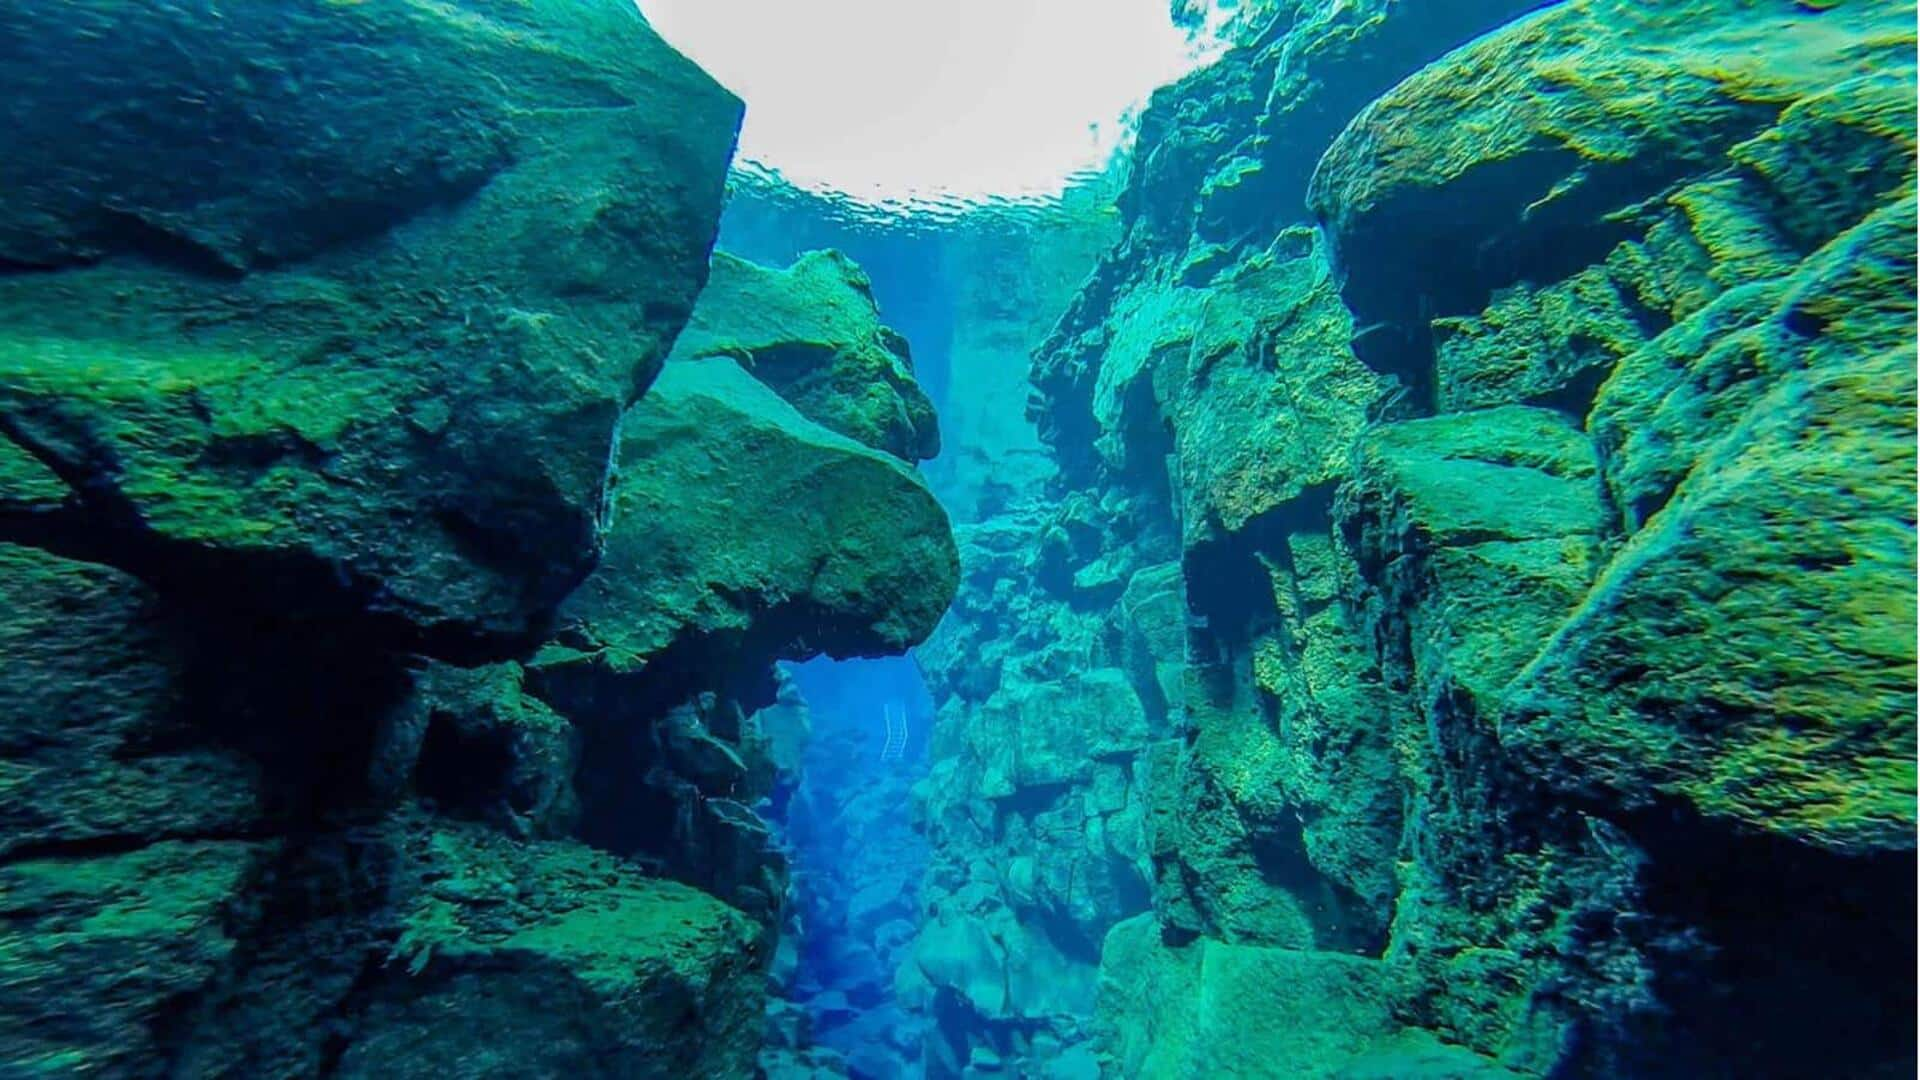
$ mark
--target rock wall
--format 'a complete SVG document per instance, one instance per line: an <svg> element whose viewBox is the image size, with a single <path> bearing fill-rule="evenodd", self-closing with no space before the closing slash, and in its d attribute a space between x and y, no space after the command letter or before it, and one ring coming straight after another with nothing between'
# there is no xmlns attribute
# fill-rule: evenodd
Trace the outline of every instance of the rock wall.
<svg viewBox="0 0 1920 1080"><path fill-rule="evenodd" d="M755 809L794 755L774 713L776 659L902 651L928 634L954 591L958 563L945 516L907 461L937 438L918 388L850 266L828 255L788 274L724 264L724 289L702 295L741 105L655 37L629 2L299 3L268 5L15 3L0 14L0 59L17 146L0 176L0 656L0 1072L7 1075L752 1077L786 872ZM839 323L768 328L800 286L835 291ZM870 396L846 399L846 367L873 363L888 374Z"/></svg>
<svg viewBox="0 0 1920 1080"><path fill-rule="evenodd" d="M928 1050L930 1076L1706 1076L1903 1075L1913 1070L1914 540L1914 36L1909 3L1487 1L1255 6L1232 30L1238 48L1153 100L1120 202L1124 232L1033 360L1034 418L1061 470L1050 494L960 531L963 580L953 613L920 655L942 704L937 761L922 791L936 861L918 968L944 1041Z"/></svg>

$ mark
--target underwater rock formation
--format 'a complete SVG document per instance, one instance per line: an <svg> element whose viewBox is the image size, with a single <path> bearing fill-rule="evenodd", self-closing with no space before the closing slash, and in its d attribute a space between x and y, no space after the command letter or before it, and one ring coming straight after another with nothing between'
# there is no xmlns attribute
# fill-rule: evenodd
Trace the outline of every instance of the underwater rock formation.
<svg viewBox="0 0 1920 1080"><path fill-rule="evenodd" d="M561 608L555 635L532 659L529 671L539 691L580 726L588 740L580 780L587 838L612 850L659 859L668 870L773 923L785 884L763 875L775 859L752 804L769 793L739 746L748 714L776 702L773 661L899 653L929 634L954 592L958 561L946 516L918 476L903 462L814 424L730 359L674 359L624 420L610 505L611 523L601 564Z"/></svg>
<svg viewBox="0 0 1920 1080"><path fill-rule="evenodd" d="M17 145L0 174L0 656L0 1072L7 1075L752 1077L786 878L754 804L791 780L795 737L771 714L778 658L901 651L929 633L953 592L957 563L945 516L907 463L816 424L729 358L666 360L704 285L741 104L663 43L629 3L298 3L272 5L24 3L0 13L0 61ZM724 298L789 326L764 342L824 342L842 364L777 386L827 419L876 416L862 363L885 357L901 453L938 444L930 412L849 263L823 254L817 280L726 265ZM822 329L794 282L843 304L842 319Z"/></svg>
<svg viewBox="0 0 1920 1080"><path fill-rule="evenodd" d="M729 356L808 417L828 429L911 462L937 456L941 445L932 405L915 381L905 339L881 323L867 276L845 255L830 250L805 253L786 270L775 270L722 252L715 253L708 282L671 356L679 360Z"/></svg>
<svg viewBox="0 0 1920 1080"><path fill-rule="evenodd" d="M928 1075L1090 1075L1083 1049L1107 1076L1904 1075L1913 1062L1914 548L1914 120L1911 4L1565 3L1254 5L1232 25L1238 48L1154 98L1120 203L1125 231L1034 359L1035 419L1061 470L1052 493L961 530L963 581L954 610L920 655L941 705L936 760L921 793L936 854L921 967L945 1041L928 1052ZM1055 998L1021 1001L1021 976L1036 969ZM1123 680L1132 697L1092 693L1088 681Z"/></svg>
<svg viewBox="0 0 1920 1080"><path fill-rule="evenodd" d="M524 639L593 564L610 431L664 358L701 284L740 106L618 4L441 10L388 2L345 5L314 2L225 13L203 3L134 8L112 3L12 4L3 17L10 121L27 153L8 155L0 227L1 288L0 430L66 487L23 508L46 545L191 591L217 575L233 605L254 598L261 614L348 618L405 646L495 652Z"/></svg>
<svg viewBox="0 0 1920 1080"><path fill-rule="evenodd" d="M794 688L805 696L811 727L796 785L778 816L791 853L794 881L787 926L774 969L779 1000L772 1007L772 1036L761 1063L770 1080L897 1076L919 1057L923 1026L903 1005L895 985L914 944L917 914L916 893L925 870L927 847L908 814L909 789L919 770L916 737L893 749L886 744L889 711L914 731L924 730L925 694L911 660L895 659L839 664L821 660L791 668Z"/></svg>
<svg viewBox="0 0 1920 1080"><path fill-rule="evenodd" d="M1184 25L1224 27L1225 55L1154 97L1116 197L1095 180L1031 223L983 216L917 235L911 257L946 294L915 299L917 373L882 273L795 241L767 265L713 249L742 105L659 39L628 0L292 0L274 5L18 0L0 11L10 152L0 162L0 1075L358 1076L1255 1078L1912 1076L1915 1062L1915 12L1911 0L1179 1ZM813 717L779 663L914 651L935 709L924 770ZM831 866L795 882L796 844Z"/></svg>
<svg viewBox="0 0 1920 1080"><path fill-rule="evenodd" d="M963 580L952 610L931 639L915 652L940 707L931 752L933 767L916 788L917 811L935 852L922 886L923 925L901 984L934 1022L923 1053L930 1075L952 1075L1002 1059L1094 1073L1086 1030L1096 996L1095 967L1102 938L1113 925L1148 904L1150 875L1146 836L1149 748L1171 730L1165 677L1179 665L1184 623L1178 579L1163 562L1133 572L1116 558L1102 573L1073 576L1065 568L1132 523L1123 505L1071 502L959 527ZM1141 550L1171 555L1171 538L1148 531Z"/></svg>
<svg viewBox="0 0 1920 1080"><path fill-rule="evenodd" d="M718 247L730 254L768 266L794 266L817 250L842 250L866 269L866 284L893 326L912 343L915 377L939 407L940 453L922 465L930 486L955 522L972 522L1042 493L1056 466L1025 411L1030 394L1028 354L1040 343L1096 261L1117 237L1119 217L1112 205L1120 174L1117 167L1076 179L1057 200L1045 203L980 203L949 219L879 211L834 192L799 189L753 166L734 171ZM840 297L832 306L865 304ZM834 277L815 268L814 280Z"/></svg>

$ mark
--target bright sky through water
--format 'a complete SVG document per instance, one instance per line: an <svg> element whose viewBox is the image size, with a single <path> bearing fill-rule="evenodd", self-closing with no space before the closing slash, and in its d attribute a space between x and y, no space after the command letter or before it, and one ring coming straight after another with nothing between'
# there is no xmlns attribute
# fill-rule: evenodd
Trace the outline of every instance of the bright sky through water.
<svg viewBox="0 0 1920 1080"><path fill-rule="evenodd" d="M985 199L1057 194L1074 173L1100 168L1125 136L1122 116L1197 64L1192 44L1170 21L1167 0L638 0L655 29L748 103L739 157L777 170L799 187L838 190L863 201Z"/></svg>

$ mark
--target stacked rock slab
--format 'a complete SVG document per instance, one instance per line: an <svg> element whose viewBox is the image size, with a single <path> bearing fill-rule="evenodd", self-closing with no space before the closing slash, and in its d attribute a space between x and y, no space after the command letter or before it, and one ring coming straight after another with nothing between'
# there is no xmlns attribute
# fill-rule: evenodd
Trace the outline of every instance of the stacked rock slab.
<svg viewBox="0 0 1920 1080"><path fill-rule="evenodd" d="M606 550L600 566L562 606L555 637L535 655L529 672L540 693L576 722L586 742L579 782L585 837L604 847L649 859L775 925L785 884L765 826L751 808L767 791L742 743L749 713L776 702L773 661L899 653L929 635L953 593L958 567L945 513L910 466L813 423L729 358L672 360L622 425Z"/></svg>
<svg viewBox="0 0 1920 1080"><path fill-rule="evenodd" d="M11 1076L753 1076L781 873L750 804L773 783L774 749L752 717L777 657L901 649L927 634L953 585L952 539L923 485L899 460L819 427L727 359L662 366L703 285L741 106L618 2L273 4L13 4L0 17L9 124L25 150L0 165L0 647L8 661L0 714L0 1071ZM747 467L799 518L830 523L757 542ZM629 844L613 780L649 791L648 846ZM844 521L865 543L841 546L832 523L857 503L898 529ZM800 589L792 567L830 564Z"/></svg>
<svg viewBox="0 0 1920 1080"><path fill-rule="evenodd" d="M1033 506L958 529L963 570L960 591L940 629L916 654L940 707L930 752L933 766L914 792L921 826L934 848L934 861L921 885L922 924L899 989L932 1020L922 1048L930 1075L952 1076L1004 1067L1034 1075L1095 1076L1087 1024L1095 1003L1100 942L1110 928L1150 903L1146 834L1151 748L1168 734L1185 621L1171 535L1132 514L1126 503L1073 500L1053 508ZM1073 574L1071 567L1105 545L1112 550L1096 571ZM1139 525L1132 544L1112 543Z"/></svg>
<svg viewBox="0 0 1920 1080"><path fill-rule="evenodd" d="M0 348L0 404L7 440L67 486L31 519L50 547L131 567L144 577L203 594L216 576L233 604L251 599L263 619L285 611L353 618L400 643L441 651L502 649L559 602L593 562L610 431L662 361L699 291L738 105L619 4L499 6L444 10L396 3L306 4L223 13L201 3L147 10L83 3L12 5L5 16L11 119L24 152L8 156L0 239L6 333Z"/></svg>
<svg viewBox="0 0 1920 1080"><path fill-rule="evenodd" d="M679 360L729 356L811 419L844 436L913 462L937 456L941 443L932 405L915 381L906 340L881 323L870 282L858 266L838 251L824 250L805 253L785 270L772 269L720 251L714 255L708 284L671 356Z"/></svg>
<svg viewBox="0 0 1920 1080"><path fill-rule="evenodd" d="M1914 45L1911 4L1535 3L1256 5L1233 28L1239 48L1154 99L1120 204L1126 230L1034 360L1035 419L1062 469L1052 501L963 530L962 597L929 650L944 729L924 803L952 897L937 909L945 993L987 1012L1018 942L1062 935L1010 847L1036 809L1088 782L995 759L997 741L1098 757L1132 706L1103 706L1060 747L1006 701L1009 681L1120 669L1171 709L1136 750L1143 891L1078 927L1103 926L1095 1017L1055 1013L1044 1032L974 1025L932 1073L1071 1075L1054 1038L1091 1049L1105 1076L1900 1076L1912 1070L1913 759ZM1151 584L1179 598L1174 655L1143 666L1126 620ZM1058 658L1030 675L1019 656Z"/></svg>

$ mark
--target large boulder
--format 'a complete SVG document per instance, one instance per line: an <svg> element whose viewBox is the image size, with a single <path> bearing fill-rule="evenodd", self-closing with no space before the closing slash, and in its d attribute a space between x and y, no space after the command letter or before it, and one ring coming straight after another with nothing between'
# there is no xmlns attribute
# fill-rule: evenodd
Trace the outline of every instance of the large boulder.
<svg viewBox="0 0 1920 1080"><path fill-rule="evenodd" d="M832 431L912 462L937 456L941 447L939 429L932 405L915 380L906 340L881 322L869 279L855 263L837 251L815 251L803 255L785 270L763 266L722 252L714 254L709 280L672 354L676 361L728 356L793 404L804 415Z"/></svg>
<svg viewBox="0 0 1920 1080"><path fill-rule="evenodd" d="M1511 406L1382 426L1359 443L1353 476L1342 491L1336 510L1349 548L1381 593L1377 618L1407 637L1406 661L1421 678L1423 694L1439 693L1438 683L1458 683L1472 694L1493 699L1579 599L1593 573L1603 510L1595 458L1590 442L1560 415L1545 409Z"/></svg>
<svg viewBox="0 0 1920 1080"><path fill-rule="evenodd" d="M230 911L262 855L259 844L230 840L168 840L113 853L22 855L0 869L0 1067L13 1076L53 1076L88 1070L115 1076L151 1075L177 1049L173 1029L182 1004L194 1001L225 974L241 948Z"/></svg>
<svg viewBox="0 0 1920 1080"><path fill-rule="evenodd" d="M599 846L639 859L663 873L711 892L775 929L785 890L784 857L752 804L770 792L765 772L754 759L751 713L777 701L776 660L898 654L927 637L955 593L958 559L945 513L909 464L816 424L729 357L673 360L623 424L605 557L562 608L554 637L532 658L529 674L538 693L583 730L581 835Z"/></svg>
<svg viewBox="0 0 1920 1080"><path fill-rule="evenodd" d="M514 845L490 830L444 827L408 835L394 878L399 935L386 962L369 981L356 1031L337 1068L341 1076L414 1078L498 1075L568 1075L653 1078L696 1076L746 1080L760 1042L762 958L756 954L757 927L741 913L690 887L643 877L628 864L575 844Z"/></svg>
<svg viewBox="0 0 1920 1080"><path fill-rule="evenodd" d="M1129 759L1154 737L1145 708L1124 673L1116 668L1102 668L1056 682L1033 683L1013 682L983 704L969 732L974 751L986 768L980 791L991 797L1013 797L1028 789L1087 782L1101 760Z"/></svg>
<svg viewBox="0 0 1920 1080"><path fill-rule="evenodd" d="M0 793L0 1074L752 1076L764 987L758 923L723 902L581 843L574 785L582 734L529 688L519 663L600 553L616 425L663 363L704 279L740 104L654 35L630 3L330 2L124 4L10 4L0 17L6 120L23 148L0 164L0 372Z"/></svg>
<svg viewBox="0 0 1920 1080"><path fill-rule="evenodd" d="M1284 1076L1315 1080L1354 1080L1361 1077L1428 1077L1467 1080L1516 1076L1490 1061L1417 1032L1403 1031L1394 1019L1379 961L1337 953L1228 944L1205 939L1184 946L1166 943L1151 916L1142 916L1116 925L1103 944L1096 1037L1118 1075L1187 1080Z"/></svg>
<svg viewBox="0 0 1920 1080"><path fill-rule="evenodd" d="M895 654L927 637L951 600L958 577L957 555L946 515L917 475L902 462L815 424L729 359L672 362L623 423L606 554L600 566L563 607L556 641L542 652L538 665L554 679L582 670L680 679L709 676L732 665L756 670L777 659Z"/></svg>
<svg viewBox="0 0 1920 1080"><path fill-rule="evenodd" d="M1306 229L1283 233L1270 248L1196 293L1204 298L1189 340L1170 369L1155 373L1164 421L1143 419L1136 423L1164 423L1173 431L1172 448L1177 454L1175 505L1188 545L1244 530L1339 477L1346 464L1347 449L1391 384L1356 360L1348 344L1355 331L1320 242Z"/></svg>
<svg viewBox="0 0 1920 1080"><path fill-rule="evenodd" d="M68 875L68 892L105 887L107 871L129 862L106 916L87 919L76 895L65 923L41 923L42 947L71 949L67 1001L78 1004L91 994L118 1005L117 988L139 954L127 951L121 967L103 950L116 930L183 953L192 944L220 960L222 935L238 941L210 984L174 994L153 1033L161 1051L145 1059L189 1076L275 1075L428 1076L534 1075L749 1078L757 1045L764 970L753 921L702 892L645 876L630 863L571 841L518 841L495 829L404 809L376 822L269 843L255 855L234 896L201 898L233 879L218 874L226 845L157 845L136 859L101 860L95 872ZM171 881L172 865L191 851L199 861L199 880ZM167 972L156 965L143 976L153 981Z"/></svg>
<svg viewBox="0 0 1920 1080"><path fill-rule="evenodd" d="M223 607L357 620L362 632L438 651L496 650L526 635L587 571L596 555L609 450L618 418L659 366L703 282L741 105L653 33L630 3L330 3L321 0L274 5L32 3L0 12L7 123L22 150L0 165L0 265L20 272L0 277L0 421L11 488L23 453L38 463L35 527L54 548L93 556ZM71 489L53 503L45 473Z"/></svg>
<svg viewBox="0 0 1920 1080"><path fill-rule="evenodd" d="M1386 330L1362 353L1381 365L1421 366L1437 339L1454 354L1443 363L1444 395L1469 406L1519 398L1583 411L1611 362L1734 281L1778 273L1901 184L1911 156L1912 100L1894 71L1910 65L1911 4L1702 1L1653 5L1607 0L1577 0L1551 6L1469 44L1382 95L1350 124L1321 159L1309 193L1348 272L1344 293L1358 323ZM1723 173L1730 163L1751 171L1759 185ZM1533 326L1568 310L1558 325Z"/></svg>

